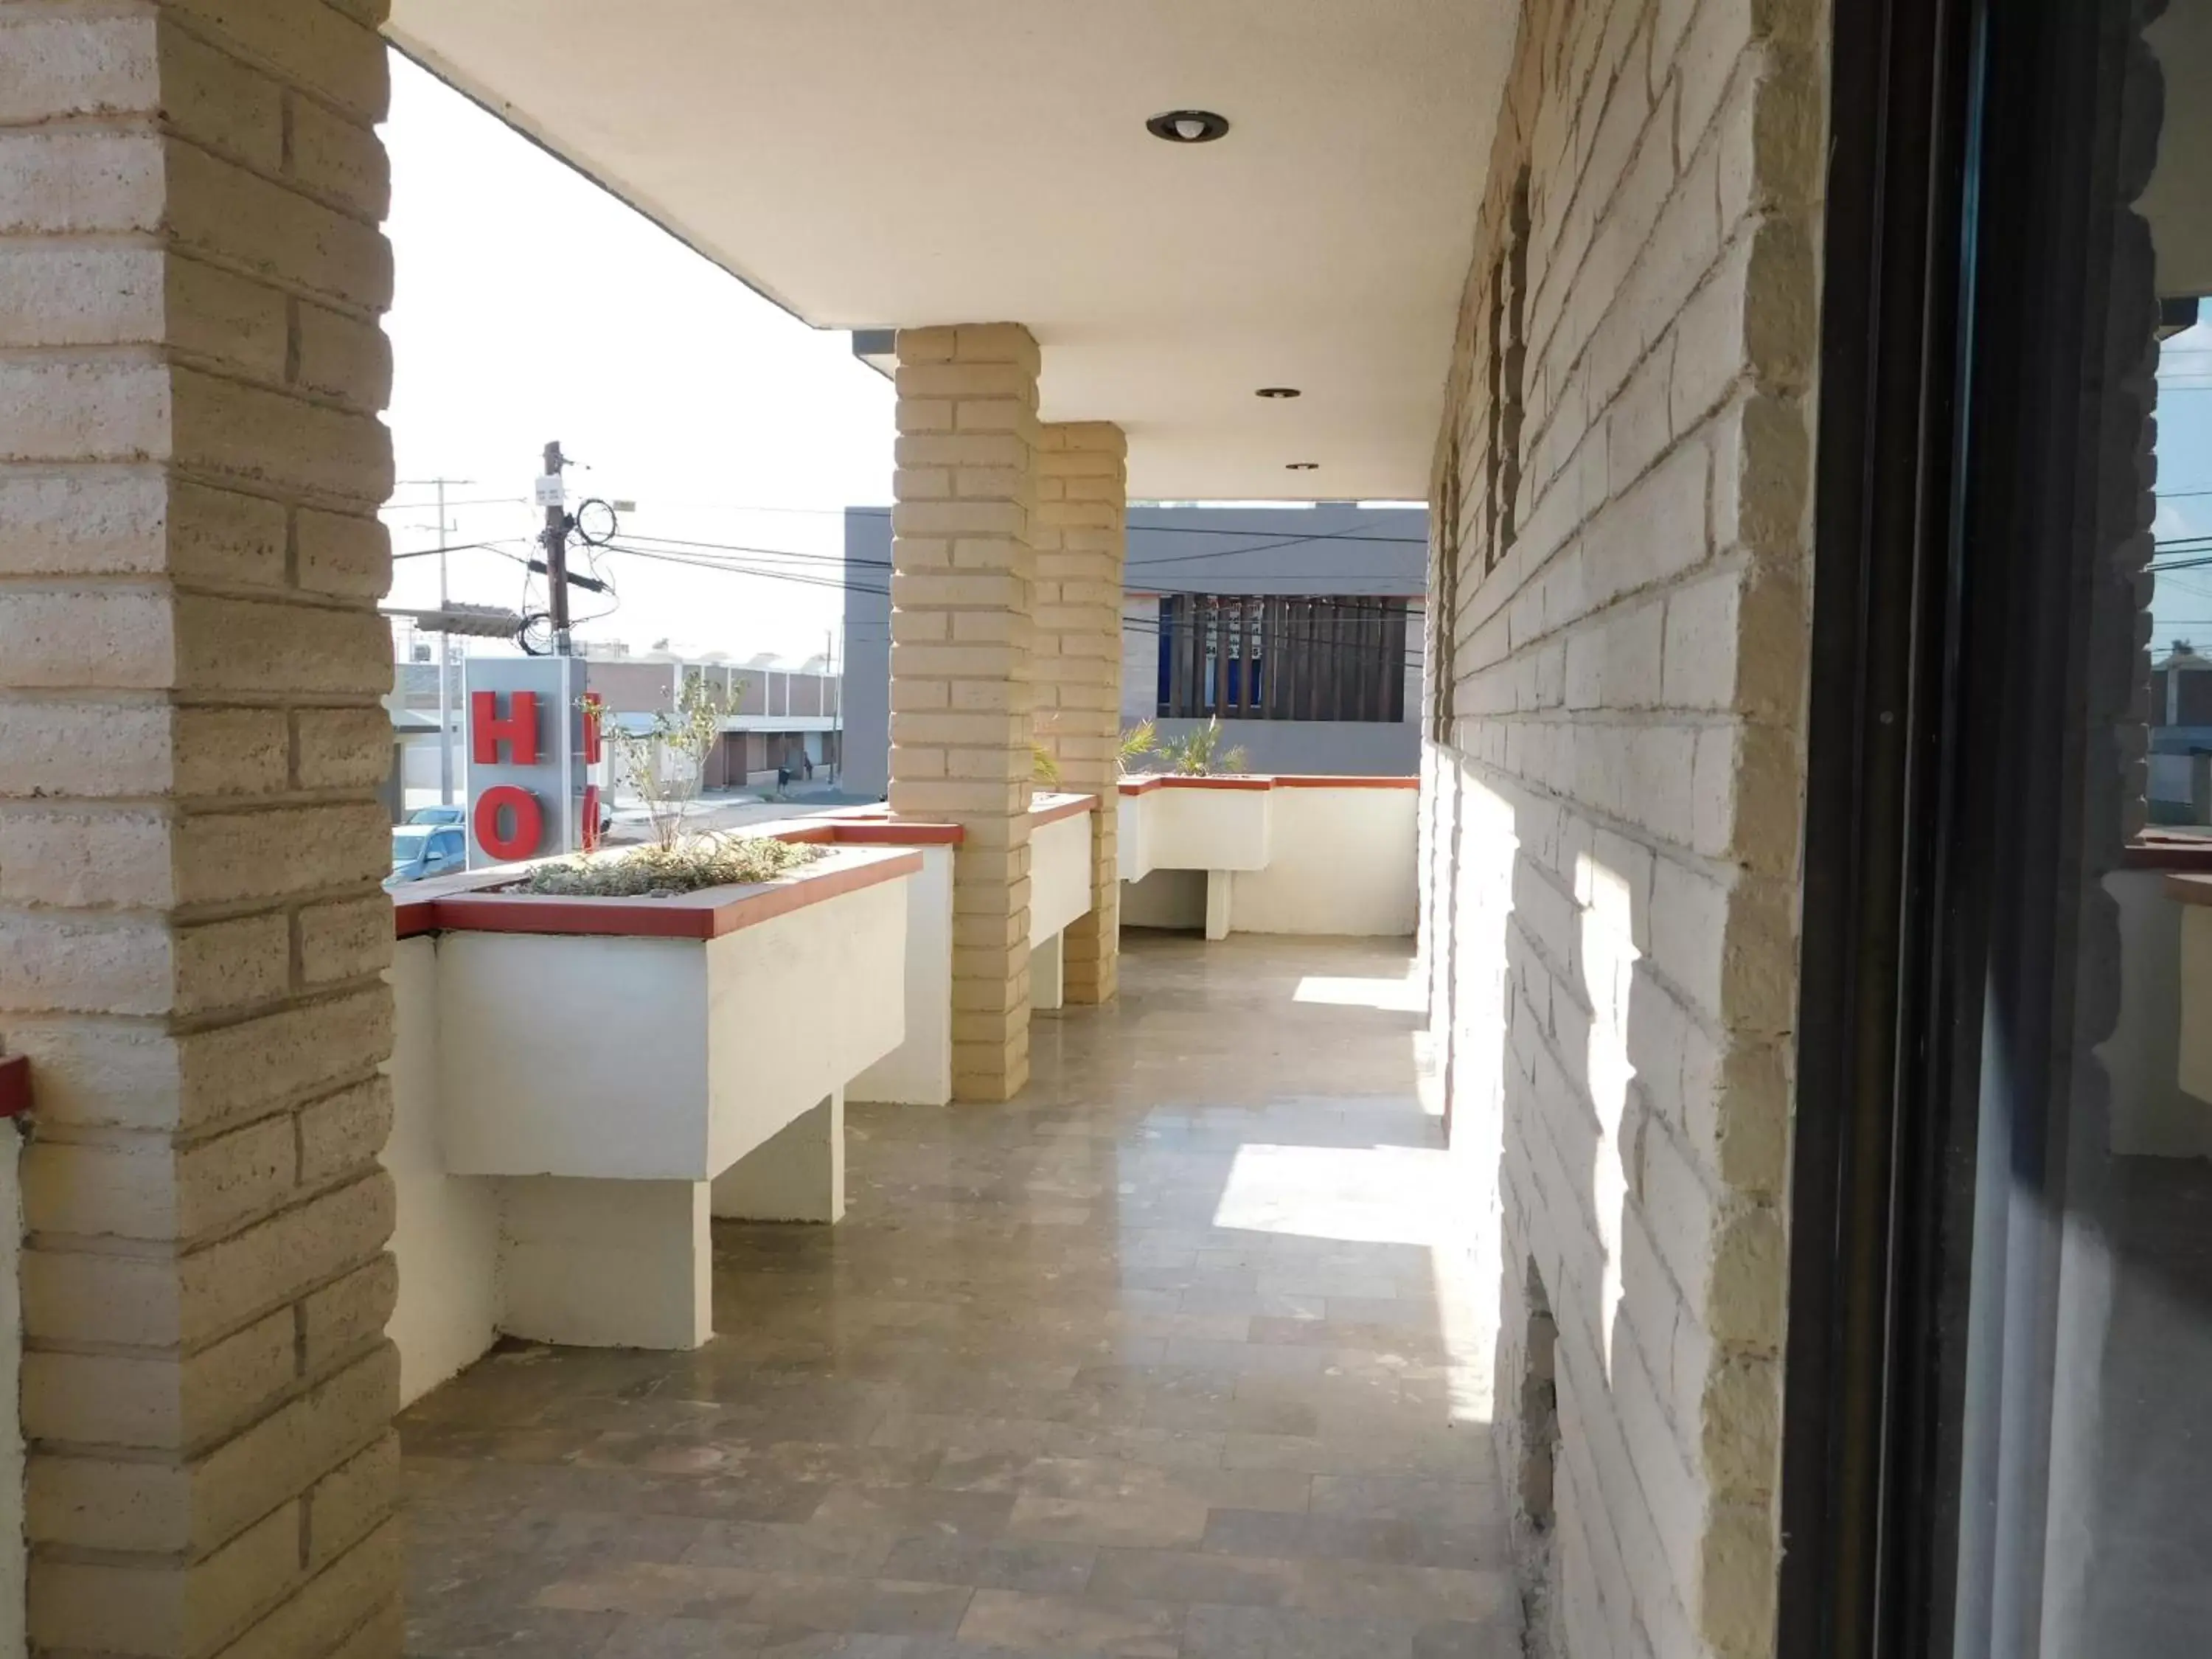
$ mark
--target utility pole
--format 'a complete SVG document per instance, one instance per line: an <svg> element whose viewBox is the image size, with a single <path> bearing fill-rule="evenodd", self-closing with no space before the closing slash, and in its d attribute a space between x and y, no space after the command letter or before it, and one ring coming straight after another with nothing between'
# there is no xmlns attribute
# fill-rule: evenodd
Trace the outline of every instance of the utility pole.
<svg viewBox="0 0 2212 1659"><path fill-rule="evenodd" d="M552 481L545 489L544 544L550 593L549 608L555 656L572 655L567 570L565 554L568 526L561 484L564 460L559 441L546 443L543 453L543 478Z"/></svg>
<svg viewBox="0 0 2212 1659"><path fill-rule="evenodd" d="M437 674L439 699L441 802L451 806L454 797L454 750L451 703L451 635L441 629L438 633ZM398 481L407 485L428 484L436 489L439 574L439 610L442 614L450 609L448 582L448 541L452 528L447 518L446 492L449 484L471 485L475 480L440 478Z"/></svg>
<svg viewBox="0 0 2212 1659"><path fill-rule="evenodd" d="M842 775L842 681L836 673L836 629L825 629L824 669L823 693L825 698L835 696L836 705L833 714L833 742L830 770L832 785L837 784Z"/></svg>

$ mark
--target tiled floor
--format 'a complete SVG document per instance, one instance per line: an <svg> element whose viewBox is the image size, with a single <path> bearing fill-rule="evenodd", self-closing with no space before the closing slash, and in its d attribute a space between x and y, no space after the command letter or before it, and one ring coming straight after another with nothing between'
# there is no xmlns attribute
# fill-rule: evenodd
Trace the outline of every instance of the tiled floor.
<svg viewBox="0 0 2212 1659"><path fill-rule="evenodd" d="M694 1354L512 1349L421 1401L403 1420L413 1512L410 1655L642 1659L704 1655L868 1659L1422 1659L1518 1654L1496 1481L1480 1410L1483 1356L1456 1352L1448 1334L1474 1287L1450 1285L1447 1162L1417 1096L1411 963L1398 945L1237 938L1223 943L1130 935L1120 1006L1038 1019L1033 1085L1013 1106L852 1110L850 1216L839 1228L717 1226L716 1341Z"/></svg>

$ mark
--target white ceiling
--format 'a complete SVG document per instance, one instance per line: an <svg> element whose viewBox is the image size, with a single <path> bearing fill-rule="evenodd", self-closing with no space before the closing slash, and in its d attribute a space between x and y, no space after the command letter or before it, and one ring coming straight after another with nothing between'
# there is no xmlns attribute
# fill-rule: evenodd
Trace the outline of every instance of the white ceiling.
<svg viewBox="0 0 2212 1659"><path fill-rule="evenodd" d="M1120 421L1131 434L1131 493L1146 499L1425 497L1449 346L1512 26L1507 0L394 0L389 33L404 49L764 293L819 327L861 328L1006 319L1027 323L1042 343L1044 417ZM1147 117L1183 106L1218 110L1232 130L1211 145L1170 146L1145 131ZM1302 387L1298 400L1256 399L1263 384Z"/></svg>

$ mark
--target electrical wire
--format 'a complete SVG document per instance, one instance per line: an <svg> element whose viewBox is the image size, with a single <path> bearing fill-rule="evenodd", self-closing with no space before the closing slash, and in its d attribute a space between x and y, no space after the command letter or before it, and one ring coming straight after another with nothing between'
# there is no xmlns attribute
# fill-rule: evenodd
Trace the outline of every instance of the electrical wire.
<svg viewBox="0 0 2212 1659"><path fill-rule="evenodd" d="M473 550L489 550L496 552L525 541L526 538L510 537L490 540L394 552L391 556L394 561L433 556L444 553L447 554Z"/></svg>
<svg viewBox="0 0 2212 1659"><path fill-rule="evenodd" d="M752 561L770 559L844 569L860 569L891 573L895 568L892 561L742 544L636 536L608 544L617 550L640 554L662 553L672 558L680 556L669 549L684 550L681 556L696 558L709 563L732 563L740 562L714 560L713 554L746 555L746 568L760 568ZM1218 592L1211 588L1148 586L1144 591L1148 593L1215 597ZM1183 562L1172 558L1152 562L1135 561L1131 563ZM1221 556L1218 553L1184 556L1192 558ZM1400 597L1393 595L1346 595L1340 597ZM1230 598L1271 596L1252 595L1218 595ZM1237 552L1263 550L1257 549L1237 549ZM653 544L650 547L640 547L639 543Z"/></svg>
<svg viewBox="0 0 2212 1659"><path fill-rule="evenodd" d="M695 502L680 504L730 511L799 515L889 518L892 508L876 507L809 507L722 501ZM1282 528L1255 529L1226 526L1139 524L1129 526L1133 534L1166 535L1238 536L1265 538L1282 536ZM1357 526L1346 531L1307 532L1291 538L1285 544L1336 540L1425 546L1429 538L1364 533ZM1313 510L1305 507L1288 506L1280 508L1201 509L1206 511L1303 512ZM1153 510L1139 504L1130 505L1133 514Z"/></svg>
<svg viewBox="0 0 2212 1659"><path fill-rule="evenodd" d="M500 504L529 505L529 499L520 495L445 501L442 504L434 500L417 502L387 502L378 510L385 513L402 511L436 511L441 505L447 509L455 507Z"/></svg>
<svg viewBox="0 0 2212 1659"><path fill-rule="evenodd" d="M698 556L661 552L617 542L607 544L608 550L682 568L712 570L728 574L781 581L830 591L889 598L889 589L827 577L758 567ZM1364 626L1370 622L1380 623L1390 615L1384 602L1389 596L1328 596L1353 611L1352 620ZM1342 641L1334 642L1316 641L1321 649L1339 652L1354 659L1380 655L1389 649L1388 643ZM1123 633L1157 637L1163 630L1158 620L1125 614L1121 620ZM1407 649L1401 655L1407 667L1417 666L1424 659L1420 651ZM1425 617L1425 610L1408 605L1405 613L1408 618ZM1371 599L1376 602L1370 606L1361 602ZM1187 592L1206 598L1196 589Z"/></svg>

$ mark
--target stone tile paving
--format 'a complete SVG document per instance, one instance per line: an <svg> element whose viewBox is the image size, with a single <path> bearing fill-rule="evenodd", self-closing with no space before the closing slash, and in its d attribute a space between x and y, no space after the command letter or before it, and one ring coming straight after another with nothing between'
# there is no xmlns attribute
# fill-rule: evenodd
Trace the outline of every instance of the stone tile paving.
<svg viewBox="0 0 2212 1659"><path fill-rule="evenodd" d="M837 1229L716 1224L716 1340L692 1354L506 1347L404 1417L412 1547L408 1653L416 1659L665 1659L689 1655L784 1659L1508 1659L1520 1644L1486 1416L1488 1356L1467 1350L1471 1305L1438 1127L1420 1103L1407 950L1398 942L1128 937L1118 1005L1037 1018L1031 1085L1010 1106L850 1109L851 1212Z"/></svg>

